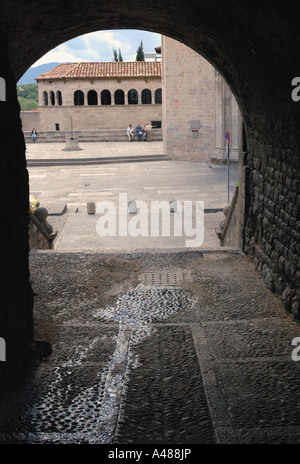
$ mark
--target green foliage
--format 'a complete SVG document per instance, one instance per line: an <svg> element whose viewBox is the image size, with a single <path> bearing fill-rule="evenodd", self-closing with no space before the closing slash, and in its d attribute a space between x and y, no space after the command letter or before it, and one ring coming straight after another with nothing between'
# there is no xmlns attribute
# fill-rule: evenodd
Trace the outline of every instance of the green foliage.
<svg viewBox="0 0 300 464"><path fill-rule="evenodd" d="M113 49L113 61L115 62L119 62L123 61L122 54L121 55L121 50L120 47L117 54L117 51L114 47Z"/></svg>
<svg viewBox="0 0 300 464"><path fill-rule="evenodd" d="M24 85L18 85L17 88L17 94L19 103L21 107L21 110L28 111L33 109L38 108L39 104L38 99L38 88L37 84L28 84Z"/></svg>
<svg viewBox="0 0 300 464"><path fill-rule="evenodd" d="M143 42L141 41L139 46L137 50L136 59L136 61L145 61L144 53L143 48Z"/></svg>
<svg viewBox="0 0 300 464"><path fill-rule="evenodd" d="M117 51L114 47L113 50L113 60L114 62L118 62L118 58Z"/></svg>

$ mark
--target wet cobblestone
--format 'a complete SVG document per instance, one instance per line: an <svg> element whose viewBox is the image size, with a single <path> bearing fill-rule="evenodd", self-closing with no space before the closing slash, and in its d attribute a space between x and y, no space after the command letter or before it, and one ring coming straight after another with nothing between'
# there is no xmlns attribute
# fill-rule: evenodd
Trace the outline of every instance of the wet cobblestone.
<svg viewBox="0 0 300 464"><path fill-rule="evenodd" d="M51 342L53 353L40 363L33 362L11 386L0 373L0 443L155 443L159 444L228 443L300 443L300 413L299 364L291 360L292 339L300 335L300 325L285 313L282 304L267 288L245 256L237 252L209 253L171 252L126 253L74 253L36 252L31 254L31 275L35 297L35 339ZM182 270L183 280L176 285L142 285L138 277L145 272L166 271Z"/></svg>
<svg viewBox="0 0 300 464"><path fill-rule="evenodd" d="M188 328L166 327L152 329L154 333L138 346L137 350L140 366L133 370L129 370L125 380L126 393L122 399L122 414L120 418L115 443L154 443L158 444L191 443L214 443L214 435L206 401L201 375L193 343L192 334Z"/></svg>

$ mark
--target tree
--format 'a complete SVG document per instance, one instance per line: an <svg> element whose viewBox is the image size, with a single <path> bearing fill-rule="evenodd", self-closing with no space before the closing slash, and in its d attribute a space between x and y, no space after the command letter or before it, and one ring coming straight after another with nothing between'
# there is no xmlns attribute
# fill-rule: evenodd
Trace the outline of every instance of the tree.
<svg viewBox="0 0 300 464"><path fill-rule="evenodd" d="M26 111L32 110L33 109L38 108L39 104L38 99L38 88L37 84L27 84L25 85L18 85L17 88L17 92L19 103L21 107L21 110Z"/></svg>
<svg viewBox="0 0 300 464"><path fill-rule="evenodd" d="M139 46L137 50L136 59L136 61L145 61L144 53L143 48L143 42L141 41Z"/></svg>
<svg viewBox="0 0 300 464"><path fill-rule="evenodd" d="M117 50L114 48L113 49L113 54L114 56L113 61L118 62Z"/></svg>
<svg viewBox="0 0 300 464"><path fill-rule="evenodd" d="M113 61L115 62L119 62L123 61L121 50L120 47L118 53L117 52L117 51L114 47L113 49L113 57L114 55Z"/></svg>

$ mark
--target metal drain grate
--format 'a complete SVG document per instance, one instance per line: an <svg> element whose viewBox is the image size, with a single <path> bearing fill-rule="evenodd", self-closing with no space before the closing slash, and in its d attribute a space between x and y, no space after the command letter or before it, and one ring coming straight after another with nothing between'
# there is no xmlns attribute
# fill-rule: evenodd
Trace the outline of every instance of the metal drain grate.
<svg viewBox="0 0 300 464"><path fill-rule="evenodd" d="M182 271L162 271L160 272L156 272L144 273L139 276L139 279L143 285L176 285L181 281L183 280L183 275Z"/></svg>

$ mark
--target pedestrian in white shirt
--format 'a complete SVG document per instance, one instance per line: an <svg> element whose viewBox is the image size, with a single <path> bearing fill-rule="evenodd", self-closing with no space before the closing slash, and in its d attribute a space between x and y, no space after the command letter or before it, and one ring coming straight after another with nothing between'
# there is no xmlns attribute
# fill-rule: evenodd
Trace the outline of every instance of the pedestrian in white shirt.
<svg viewBox="0 0 300 464"><path fill-rule="evenodd" d="M134 135L134 131L132 127L132 123L131 125L130 123L127 129L128 140L131 142L133 139Z"/></svg>

